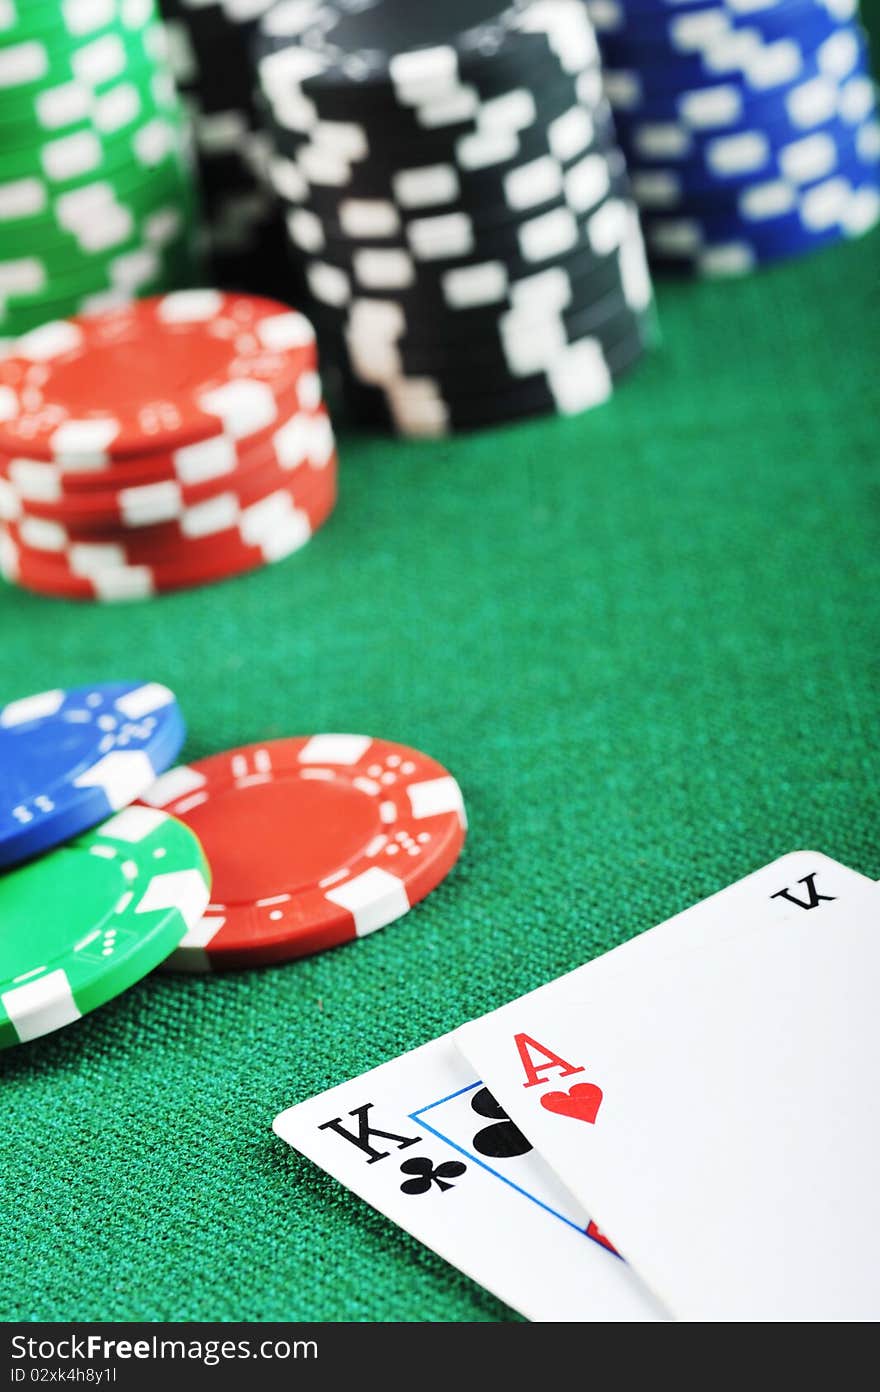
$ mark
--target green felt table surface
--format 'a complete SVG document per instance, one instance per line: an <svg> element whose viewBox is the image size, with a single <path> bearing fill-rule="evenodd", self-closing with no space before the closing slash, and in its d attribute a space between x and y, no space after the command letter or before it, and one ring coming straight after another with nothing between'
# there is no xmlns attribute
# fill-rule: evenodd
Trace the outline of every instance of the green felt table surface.
<svg viewBox="0 0 880 1392"><path fill-rule="evenodd" d="M880 877L878 697L878 234L736 282L659 285L662 342L605 407L575 419L547 419L441 442L408 442L342 430L340 506L331 521L298 557L243 579L124 607L76 606L0 587L0 702L46 688L124 677L161 680L176 690L188 722L187 758L253 740L324 730L367 732L413 744L436 756L460 779L472 824L463 857L444 884L396 925L350 946L285 966L203 978L156 974L71 1028L0 1057L0 1319L505 1321L514 1315L272 1136L277 1111L413 1047L606 950L789 850L809 846Z"/></svg>

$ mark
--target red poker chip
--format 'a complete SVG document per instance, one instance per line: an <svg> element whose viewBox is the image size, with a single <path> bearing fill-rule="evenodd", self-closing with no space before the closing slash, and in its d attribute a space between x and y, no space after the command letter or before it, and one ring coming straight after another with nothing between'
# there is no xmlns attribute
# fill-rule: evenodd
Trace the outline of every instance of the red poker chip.
<svg viewBox="0 0 880 1392"><path fill-rule="evenodd" d="M213 870L213 902L166 964L175 969L198 971L272 963L311 954L364 936L398 919L439 884L456 862L465 840L466 822L462 794L454 778L433 758L403 745L359 735L327 734L282 739L226 751L162 775L144 800L182 819L198 836Z"/></svg>
<svg viewBox="0 0 880 1392"><path fill-rule="evenodd" d="M265 479L269 492L271 482L282 470L274 451L264 447L251 456L234 474L191 486L185 486L168 481L101 493L72 495L62 503L33 501L21 497L14 487L0 480L0 520L32 528L35 537L41 523L48 535L53 527L76 539L90 539L129 530L150 530L164 523L185 522L187 513L230 492L243 496L254 494ZM302 460L287 471L292 476L300 467L308 467L308 461ZM44 549L59 549L51 541ZM43 543L34 540L33 545L43 550Z"/></svg>
<svg viewBox="0 0 880 1392"><path fill-rule="evenodd" d="M106 313L47 323L18 339L14 354L0 360L0 449L7 455L54 461L64 466L96 467L107 460L175 448L225 434L239 440L265 429L279 418L279 399L293 392L301 373L315 370L316 348L313 328L302 314L273 300L212 290L185 290L148 298Z"/></svg>
<svg viewBox="0 0 880 1392"><path fill-rule="evenodd" d="M266 444L241 453L237 470L189 485L170 481L65 495L61 500L36 500L23 495L13 482L0 478L0 519L30 528L36 537L41 522L60 528L77 538L110 531L151 528L165 522L185 522L187 513L229 493L254 497L261 487L268 493L277 479L293 476L302 465L320 472L334 457L334 439L326 409L307 413L300 412L283 425ZM49 541L49 549L57 549L61 543Z"/></svg>
<svg viewBox="0 0 880 1392"><path fill-rule="evenodd" d="M73 574L88 578L95 573L123 566L149 566L160 579L165 567L185 565L189 569L210 565L219 555L236 555L250 533L256 536L278 502L285 506L288 497L295 508L315 507L336 491L335 459L317 475L306 462L290 473L275 466L237 488L185 511L177 521L146 528L80 535L72 534L55 522L25 518L8 524L8 534L20 550L68 567Z"/></svg>
<svg viewBox="0 0 880 1392"><path fill-rule="evenodd" d="M266 506L266 525L246 532L241 527L227 537L212 539L212 544L193 561L185 548L175 560L139 565L97 565L87 574L74 574L67 557L33 550L18 543L7 528L0 530L0 570L7 580L31 591L56 598L117 602L146 598L152 595L225 579L284 559L300 549L329 517L336 502L335 470L326 470L329 486L301 504L284 488L255 506Z"/></svg>
<svg viewBox="0 0 880 1392"><path fill-rule="evenodd" d="M6 479L27 502L62 505L66 501L122 489L169 481L186 486L195 486L228 476L243 465L252 451L271 448L279 434L281 449L293 428L292 423L302 415L314 416L322 406L321 385L317 372L309 370L301 374L293 391L278 396L278 418L263 429L239 439L224 432L177 448L157 449L120 458L103 457L95 467L85 468L19 455L14 457L0 451L0 478Z"/></svg>

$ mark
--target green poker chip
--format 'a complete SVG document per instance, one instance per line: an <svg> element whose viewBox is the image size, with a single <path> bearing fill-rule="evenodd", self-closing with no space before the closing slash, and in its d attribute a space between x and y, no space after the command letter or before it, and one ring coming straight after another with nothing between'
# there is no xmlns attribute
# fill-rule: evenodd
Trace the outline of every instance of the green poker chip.
<svg viewBox="0 0 880 1392"><path fill-rule="evenodd" d="M5 0L0 12L0 41L5 45L37 37L51 38L57 42L62 35L66 41L82 41L99 36L114 27L137 28L155 14L154 0Z"/></svg>
<svg viewBox="0 0 880 1392"><path fill-rule="evenodd" d="M45 139L64 132L77 124L92 123L101 128L112 122L114 104L120 102L119 87L133 86L143 95L151 93L157 101L165 104L177 102L177 90L171 77L169 56L164 49L168 39L164 33L150 40L150 52L141 45L133 49L121 43L112 47L102 68L96 66L92 72L81 68L80 75L59 82L48 80L24 88L0 87L0 132L4 145L19 143L24 139Z"/></svg>
<svg viewBox="0 0 880 1392"><path fill-rule="evenodd" d="M85 181L101 177L113 178L126 169L142 167L146 174L170 152L184 149L184 124L181 112L154 112L146 112L143 120L131 128L105 136L88 129L65 134L55 139L0 152L0 183L30 178L38 170L38 176L54 189L80 186Z"/></svg>
<svg viewBox="0 0 880 1392"><path fill-rule="evenodd" d="M209 900L211 872L195 833L174 817L153 809L133 805L65 846L0 877L0 1048L32 1040L58 1030L118 996L160 964L200 920Z"/></svg>
<svg viewBox="0 0 880 1392"><path fill-rule="evenodd" d="M34 179L11 185L0 185L0 260L14 260L25 254L67 246L72 249L71 263L103 248L108 249L131 233L126 229L117 237L120 208L128 214L127 226L142 225L171 200L190 216L195 202L195 180L187 157L172 149L151 171L129 170L113 182L106 178L95 179L73 190L53 194Z"/></svg>
<svg viewBox="0 0 880 1392"><path fill-rule="evenodd" d="M147 227L134 227L130 236L108 249L93 253L33 254L13 260L0 260L0 298L8 309L25 302L58 300L96 288L137 284L143 273L140 268L149 260L174 260L188 255L192 259L196 243L195 232L192 222L181 217L177 208L170 202L164 210L157 210Z"/></svg>
<svg viewBox="0 0 880 1392"><path fill-rule="evenodd" d="M7 301L5 308L0 314L0 345L6 348L23 335L47 322L102 312L121 307L133 299L185 288L193 288L202 283L205 277L200 273L201 258L191 246L176 246L157 251L153 248L144 248L146 255L142 266L150 265L142 278L127 281L126 277L95 273L93 284L83 283L51 299L39 296Z"/></svg>
<svg viewBox="0 0 880 1392"><path fill-rule="evenodd" d="M41 167L44 171L58 142L90 132L104 144L133 130L155 116L162 115L183 119L184 107L166 67L155 63L135 69L131 68L99 88L71 84L44 92L33 111L10 119L4 116L2 95L0 99L0 155L6 162L18 152L33 151L32 168Z"/></svg>
<svg viewBox="0 0 880 1392"><path fill-rule="evenodd" d="M84 43L88 40L98 38L109 29L139 28L157 13L154 0L4 0L0 13L0 41L4 47L36 38L50 40L54 43Z"/></svg>
<svg viewBox="0 0 880 1392"><path fill-rule="evenodd" d="M28 239L12 238L8 243L0 230L0 346L46 321L113 307L134 297L198 284L205 278L198 238L197 206L192 181L179 171L165 188L152 190L152 206L142 213L112 196L84 204L79 220L69 228L59 228L55 239L48 235Z"/></svg>
<svg viewBox="0 0 880 1392"><path fill-rule="evenodd" d="M152 11L144 25L132 30L116 26L97 37L90 36L75 40L64 34L59 37L41 35L0 47L0 77L4 118L11 119L34 109L34 102L41 92L62 84L73 82L92 88L118 77L133 67L165 60L167 40L165 30Z"/></svg>

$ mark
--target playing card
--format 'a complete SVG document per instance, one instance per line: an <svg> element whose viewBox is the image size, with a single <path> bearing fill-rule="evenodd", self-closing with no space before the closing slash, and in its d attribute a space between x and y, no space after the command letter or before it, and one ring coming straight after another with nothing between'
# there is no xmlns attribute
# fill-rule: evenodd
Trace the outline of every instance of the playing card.
<svg viewBox="0 0 880 1392"><path fill-rule="evenodd" d="M465 1062L447 1035L278 1115L273 1126L278 1135L426 1245L519 1312L533 1320L639 1322L667 1319L666 1313L616 1254Z"/></svg>
<svg viewBox="0 0 880 1392"><path fill-rule="evenodd" d="M876 1066L880 1041L876 1000L880 974L880 891L873 882L818 854L796 852L580 970L573 989L539 991L455 1033L456 1041L510 1115L676 1319L723 1321L870 1321L880 1317L880 1209L876 1181L880 1126Z"/></svg>

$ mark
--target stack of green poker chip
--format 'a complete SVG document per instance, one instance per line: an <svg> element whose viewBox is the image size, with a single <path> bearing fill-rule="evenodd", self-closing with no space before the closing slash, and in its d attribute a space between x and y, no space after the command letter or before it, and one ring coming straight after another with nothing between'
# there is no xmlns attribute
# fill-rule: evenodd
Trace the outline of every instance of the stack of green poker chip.
<svg viewBox="0 0 880 1392"><path fill-rule="evenodd" d="M168 66L166 36L153 0L0 0L0 340L11 339L50 319L105 309L141 296L190 285L200 280L196 250L198 212L187 126Z"/></svg>

